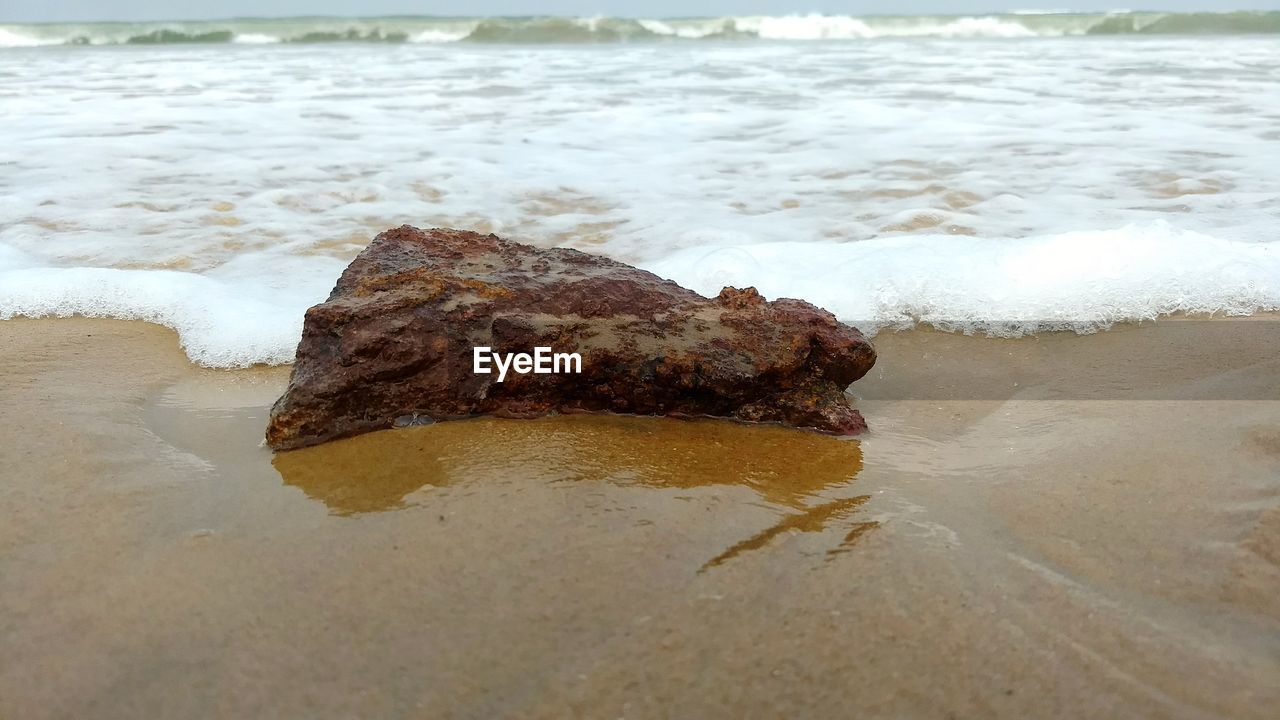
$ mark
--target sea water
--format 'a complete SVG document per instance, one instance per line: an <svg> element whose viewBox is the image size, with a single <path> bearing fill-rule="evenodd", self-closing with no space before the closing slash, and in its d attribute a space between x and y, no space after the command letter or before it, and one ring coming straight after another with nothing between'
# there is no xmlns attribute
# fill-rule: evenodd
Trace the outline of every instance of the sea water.
<svg viewBox="0 0 1280 720"><path fill-rule="evenodd" d="M215 367L291 361L305 308L324 299L344 266L379 230L405 223L479 230L542 246L566 246L616 257L712 295L723 285L755 286L768 297L804 297L867 330L918 323L995 334L1095 328L1177 312L1241 313L1280 308L1280 37L1276 12L1223 15L1021 15L963 18L749 18L686 20L255 20L182 24L0 25L0 297L0 317L88 315L148 320L175 328L191 360Z"/></svg>

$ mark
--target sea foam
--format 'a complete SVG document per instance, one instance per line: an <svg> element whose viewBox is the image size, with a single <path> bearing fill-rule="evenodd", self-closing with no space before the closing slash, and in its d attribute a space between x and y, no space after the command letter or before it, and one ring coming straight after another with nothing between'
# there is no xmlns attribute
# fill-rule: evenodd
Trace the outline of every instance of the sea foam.
<svg viewBox="0 0 1280 720"><path fill-rule="evenodd" d="M725 286L754 286L767 297L805 298L867 331L924 323L941 328L1005 336L1064 329L1085 332L1104 329L1117 322L1151 319L1173 313L1237 315L1280 308L1280 242L1252 243L1228 241L1158 223L1106 231L1076 232L1012 240L926 235L877 239L845 244L779 243L687 249L647 266L649 270L711 296Z"/></svg>
<svg viewBox="0 0 1280 720"><path fill-rule="evenodd" d="M0 53L0 317L82 315L142 319L173 327L193 360L218 367L290 360L306 307L323 300L340 272L376 232L402 224L493 232L537 246L569 246L646 267L712 295L725 284L754 285L769 297L802 297L868 329L918 322L1003 335L1053 328L1089 329L1176 312L1241 312L1277 307L1280 139L1273 119L1280 116L1280 57L1269 39L918 40L502 46L471 43L188 45L13 49ZM239 29L282 39L295 32L329 33L331 20L263 21ZM577 33L658 33L659 25L599 19L570 24ZM675 27L723 33L715 19ZM385 38L389 29L370 22L352 29ZM543 23L538 31L559 32L565 23ZM221 32L204 24L184 32Z"/></svg>
<svg viewBox="0 0 1280 720"><path fill-rule="evenodd" d="M292 362L301 331L305 308L324 299L344 265L332 259L245 255L209 273L81 267L63 268L33 266L30 259L0 245L0 318L85 316L147 321L175 329L183 350L193 362L210 367L244 367L258 363L281 364Z"/></svg>
<svg viewBox="0 0 1280 720"><path fill-rule="evenodd" d="M800 242L690 248L641 265L710 297L726 286L754 286L769 298L805 298L868 332L923 323L946 329L1010 337L1045 330L1094 331L1119 323L1174 313L1243 315L1259 310L1280 310L1280 242L1250 243L1225 240L1159 224L1096 232L1074 232L1015 241L933 235L877 239L845 244ZM0 318L88 316L141 320L173 328L192 361L216 368L292 362L305 308L324 300L344 265L331 258L246 254L204 274L166 270L40 267L26 255L0 245Z"/></svg>

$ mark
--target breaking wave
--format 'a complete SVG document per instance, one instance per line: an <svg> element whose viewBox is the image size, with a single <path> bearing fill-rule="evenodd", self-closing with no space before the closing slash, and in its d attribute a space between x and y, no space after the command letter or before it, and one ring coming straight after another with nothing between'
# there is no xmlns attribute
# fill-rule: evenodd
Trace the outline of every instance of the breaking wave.
<svg viewBox="0 0 1280 720"><path fill-rule="evenodd" d="M443 43L456 42L538 44L652 42L706 40L828 41L918 37L947 38L1022 38L1094 35L1206 35L1280 33L1280 11L1239 11L1212 13L1115 12L1111 13L1018 13L978 16L871 16L811 15L660 19L537 17L527 18L441 18L427 17L245 19L185 22L0 24L0 48L50 45L258 44L291 43Z"/></svg>

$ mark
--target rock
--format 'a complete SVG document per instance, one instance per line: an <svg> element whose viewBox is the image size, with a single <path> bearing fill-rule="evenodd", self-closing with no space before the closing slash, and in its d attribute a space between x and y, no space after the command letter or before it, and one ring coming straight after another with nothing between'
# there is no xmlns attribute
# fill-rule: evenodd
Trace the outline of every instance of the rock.
<svg viewBox="0 0 1280 720"><path fill-rule="evenodd" d="M838 322L830 313L794 298L767 302L753 289L726 288L713 300L623 263L569 249L542 249L472 232L404 226L381 233L345 270L327 301L308 310L289 386L273 408L266 435L269 446L278 450L297 448L380 429L481 415L526 418L557 412L604 412L685 417L706 416L781 424L848 436L867 427L842 391L872 368L876 351L857 329ZM538 346L581 355L581 373L537 374L475 374L473 348L486 346L496 353L533 353Z"/></svg>

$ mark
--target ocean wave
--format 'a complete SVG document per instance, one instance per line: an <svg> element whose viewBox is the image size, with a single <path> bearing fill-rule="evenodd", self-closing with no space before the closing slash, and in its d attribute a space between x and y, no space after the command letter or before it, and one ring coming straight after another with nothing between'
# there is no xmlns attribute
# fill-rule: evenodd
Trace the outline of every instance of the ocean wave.
<svg viewBox="0 0 1280 720"><path fill-rule="evenodd" d="M654 39L661 37L636 20L607 18L540 18L536 19L487 19L482 21L465 37L466 41L501 43L607 43Z"/></svg>
<svg viewBox="0 0 1280 720"><path fill-rule="evenodd" d="M229 43L235 39L236 34L229 30L216 30L205 32L197 32L187 33L179 31L166 29L160 29L141 35L132 36L127 39L127 44L176 44L199 43Z"/></svg>
<svg viewBox="0 0 1280 720"><path fill-rule="evenodd" d="M65 44L63 40L57 39L44 39L0 26L0 48L9 47L32 47L44 45L48 45Z"/></svg>
<svg viewBox="0 0 1280 720"><path fill-rule="evenodd" d="M437 43L462 42L530 44L609 43L709 40L835 41L917 37L934 38L1025 38L1076 35L1206 35L1280 33L1280 10L1203 13L1116 12L1110 13L1028 12L975 16L884 16L808 15L659 19L543 17L525 18L434 18L430 17L245 19L193 22L0 24L0 48L51 45L122 45L315 43L336 42L367 43Z"/></svg>
<svg viewBox="0 0 1280 720"><path fill-rule="evenodd" d="M246 33L242 34L237 34L232 41L239 44L270 44L277 43L281 40L273 36L259 33Z"/></svg>
<svg viewBox="0 0 1280 720"><path fill-rule="evenodd" d="M1038 33L1013 19L1003 19L996 17L964 17L944 20L934 18L885 20L866 20L852 17L811 15L804 16L746 18L733 21L737 30L763 39L780 40L841 40L904 37L937 37L941 38L978 37L998 38L1035 37Z"/></svg>
<svg viewBox="0 0 1280 720"><path fill-rule="evenodd" d="M1121 322L1143 320L1174 313L1239 314L1280 309L1280 243L1237 243L1156 223L1107 231L1071 232L1015 241L935 235L882 238L851 243L799 242L689 248L642 266L711 297L726 285L757 287L766 297L801 297L868 331L923 323L944 329L1012 336L1047 330L1099 330ZM291 363L306 308L324 300L345 263L331 258L277 254L245 254L207 273L82 267L58 268L41 266L30 257L0 246L0 318L85 316L150 321L176 330L185 353L198 364L214 367Z"/></svg>
<svg viewBox="0 0 1280 720"><path fill-rule="evenodd" d="M1233 34L1261 34L1280 33L1280 12L1259 12L1237 11L1222 13L1198 13L1170 14L1150 17L1134 14L1113 15L1090 27L1087 33L1093 35L1137 34L1152 35L1210 35Z"/></svg>

